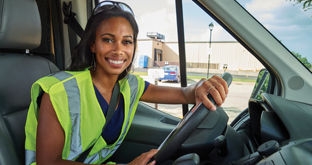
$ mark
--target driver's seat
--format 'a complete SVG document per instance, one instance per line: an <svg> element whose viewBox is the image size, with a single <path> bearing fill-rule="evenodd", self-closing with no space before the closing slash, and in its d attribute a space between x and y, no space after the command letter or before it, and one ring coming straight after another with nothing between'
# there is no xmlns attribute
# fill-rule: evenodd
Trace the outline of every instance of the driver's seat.
<svg viewBox="0 0 312 165"><path fill-rule="evenodd" d="M41 41L41 22L38 8L35 0L0 0L0 83L0 165L12 165L25 164L24 148L25 134L24 127L28 108L30 101L30 90L32 83L42 76L58 71L58 68L50 61L45 58L39 57L41 55L37 54L31 53L33 49L39 46Z"/></svg>

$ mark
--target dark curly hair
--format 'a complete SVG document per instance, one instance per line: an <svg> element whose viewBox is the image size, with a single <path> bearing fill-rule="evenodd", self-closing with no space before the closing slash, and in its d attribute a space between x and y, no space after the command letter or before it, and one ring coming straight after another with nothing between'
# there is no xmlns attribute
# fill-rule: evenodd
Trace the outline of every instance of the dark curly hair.
<svg viewBox="0 0 312 165"><path fill-rule="evenodd" d="M137 40L137 36L139 31L137 23L134 17L131 13L123 11L123 10L116 7L115 8L93 15L89 18L84 32L82 37L79 43L74 49L72 55L72 59L71 64L68 70L73 71L81 71L86 69L92 67L92 63L94 62L95 58L90 49L90 47L95 41L96 35L96 31L101 22L110 18L115 17L122 17L128 20L131 26L132 26L134 39L134 51L132 61L130 65L119 75L118 79L121 79L125 77L131 69L134 56L136 50Z"/></svg>

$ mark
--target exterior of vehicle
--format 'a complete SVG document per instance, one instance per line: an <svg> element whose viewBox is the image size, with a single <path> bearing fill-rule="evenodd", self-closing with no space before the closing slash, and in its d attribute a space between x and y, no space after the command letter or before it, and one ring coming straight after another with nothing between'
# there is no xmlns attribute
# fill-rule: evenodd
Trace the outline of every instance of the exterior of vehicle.
<svg viewBox="0 0 312 165"><path fill-rule="evenodd" d="M167 66L163 66L164 76L165 77L159 78L159 81L165 81L180 82L180 75L179 66L177 65L165 65Z"/></svg>

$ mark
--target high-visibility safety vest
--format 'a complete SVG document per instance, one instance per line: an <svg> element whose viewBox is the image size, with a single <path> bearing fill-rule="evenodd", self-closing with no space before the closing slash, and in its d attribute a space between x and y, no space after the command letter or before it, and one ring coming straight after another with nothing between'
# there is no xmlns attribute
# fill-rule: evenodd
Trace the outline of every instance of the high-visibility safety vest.
<svg viewBox="0 0 312 165"><path fill-rule="evenodd" d="M62 158L68 160L74 160L78 158L80 154L93 145L94 145L92 149L84 162L87 163L97 164L106 161L117 149L125 137L129 129L137 108L140 98L144 91L144 80L138 76L136 76L129 74L118 82L120 86L120 92L124 98L124 119L120 134L117 140L112 144L108 145L101 135L103 127L106 121L103 113L97 99L89 70L74 72L59 72L53 75L41 78L33 84L31 91L31 102L27 116L25 129L26 137L25 147L26 153L26 165L36 164L36 146L37 118L39 107L37 100L42 92L48 93L60 124L64 131L65 137L64 147L62 153Z"/></svg>

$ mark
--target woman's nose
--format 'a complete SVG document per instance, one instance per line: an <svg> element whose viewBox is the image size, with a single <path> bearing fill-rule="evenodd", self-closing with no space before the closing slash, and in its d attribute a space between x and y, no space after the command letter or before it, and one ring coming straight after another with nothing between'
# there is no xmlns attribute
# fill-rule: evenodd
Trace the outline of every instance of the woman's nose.
<svg viewBox="0 0 312 165"><path fill-rule="evenodd" d="M115 41L113 51L118 55L120 55L122 51L122 43L116 42Z"/></svg>

